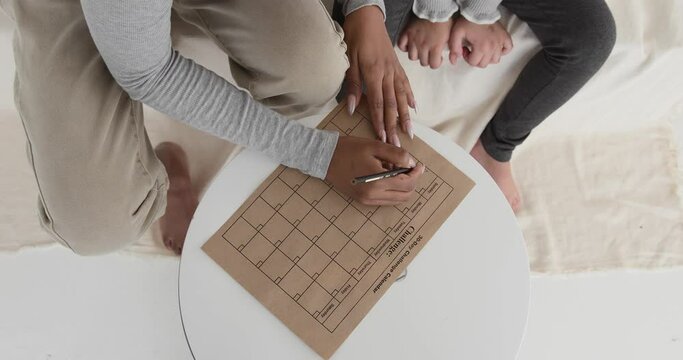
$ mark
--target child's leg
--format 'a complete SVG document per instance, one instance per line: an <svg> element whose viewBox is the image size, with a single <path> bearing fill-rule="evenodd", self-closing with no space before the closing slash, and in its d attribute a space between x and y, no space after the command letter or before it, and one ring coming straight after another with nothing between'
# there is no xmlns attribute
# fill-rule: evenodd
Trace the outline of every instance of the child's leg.
<svg viewBox="0 0 683 360"><path fill-rule="evenodd" d="M609 9L603 0L581 0L567 1L545 0L503 0L502 5L526 22L539 39L543 47L541 51L533 57L524 69L494 116L481 135L481 143L488 154L496 160L502 162L509 162L513 149L522 142L536 126L573 96L598 70L610 54L616 37L614 20Z"/></svg>
<svg viewBox="0 0 683 360"><path fill-rule="evenodd" d="M550 0L503 0L502 4L528 24L542 44L542 50L534 56L523 70L491 121L486 127L471 154L492 176L515 211L521 207L521 201L518 190L513 178L509 161L515 147L523 142L533 129L574 95L599 69L610 54L616 37L614 20L609 9L603 0L577 0L569 2Z"/></svg>

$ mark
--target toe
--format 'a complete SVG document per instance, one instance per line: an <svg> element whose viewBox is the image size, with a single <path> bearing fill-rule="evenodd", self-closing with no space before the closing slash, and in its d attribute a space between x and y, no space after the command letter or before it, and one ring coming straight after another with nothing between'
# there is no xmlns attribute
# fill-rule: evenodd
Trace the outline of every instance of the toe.
<svg viewBox="0 0 683 360"><path fill-rule="evenodd" d="M509 201L511 207L513 211L513 212L517 213L520 209L521 211L522 204L521 197L518 195L520 194L516 194L510 198Z"/></svg>
<svg viewBox="0 0 683 360"><path fill-rule="evenodd" d="M184 240L179 240L181 241L176 241L174 244L174 250L176 254L180 255L182 252L184 244Z"/></svg>
<svg viewBox="0 0 683 360"><path fill-rule="evenodd" d="M166 248L176 253L175 246L173 239L169 237L164 237L163 239L163 243Z"/></svg>

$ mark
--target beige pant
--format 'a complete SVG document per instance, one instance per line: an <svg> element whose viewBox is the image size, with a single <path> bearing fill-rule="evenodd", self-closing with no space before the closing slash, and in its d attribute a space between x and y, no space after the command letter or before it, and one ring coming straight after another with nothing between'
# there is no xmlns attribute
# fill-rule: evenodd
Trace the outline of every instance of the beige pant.
<svg viewBox="0 0 683 360"><path fill-rule="evenodd" d="M79 254L100 254L120 249L138 238L165 211L168 180L164 167L155 155L145 130L141 104L132 100L116 83L107 70L90 36L78 0L0 0L3 8L16 23L14 45L16 66L15 99L28 139L28 151L40 192L38 206L42 225L57 240ZM238 85L250 91L253 97L281 113L294 118L310 113L329 101L337 92L348 64L341 30L333 23L323 5L317 0L274 1L260 0L188 0L174 2L175 11L186 21L202 29L230 57L232 73ZM320 68L331 76L323 78L309 78L310 68Z"/></svg>

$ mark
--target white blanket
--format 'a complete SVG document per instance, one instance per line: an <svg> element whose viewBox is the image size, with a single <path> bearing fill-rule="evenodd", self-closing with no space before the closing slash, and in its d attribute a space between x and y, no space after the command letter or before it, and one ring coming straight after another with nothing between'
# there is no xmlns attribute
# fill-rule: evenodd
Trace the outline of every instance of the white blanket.
<svg viewBox="0 0 683 360"><path fill-rule="evenodd" d="M683 3L675 0L641 1L608 1L616 19L618 31L617 45L604 67L575 97L538 127L513 156L513 169L525 202L524 210L518 214L528 246L532 270L542 272L573 272L597 269L670 267L683 264L683 212L672 122L683 122ZM528 59L539 48L536 39L525 24L515 17L508 18L507 26L513 37L516 47L500 64L483 70L470 68L464 64L444 67L436 71L425 69L402 58L417 94L420 121L451 137L466 149L472 146Z"/></svg>
<svg viewBox="0 0 683 360"><path fill-rule="evenodd" d="M541 272L572 272L596 269L669 267L683 264L683 209L674 140L671 125L672 121L683 121L683 4L676 0L615 0L608 2L617 20L618 40L614 52L603 68L580 93L543 123L515 153L512 165L525 202L519 217L528 246L532 269ZM434 70L425 69L400 54L416 94L419 111L417 120L434 128L468 149L472 146L528 59L539 49L538 42L525 24L513 17L506 16L505 21L515 43L515 49L498 65L483 69L472 68L463 63ZM38 228L35 212L36 193L34 179L25 161L23 136L15 113L0 111L0 191L3 205L0 209L0 250L15 250L26 246L52 243ZM146 120L151 138L156 142L167 139L179 141L190 151L192 174L201 189L234 151L234 147L149 112ZM207 40L191 34L177 40L181 50L221 74L228 76L226 57ZM127 251L167 254L151 233Z"/></svg>

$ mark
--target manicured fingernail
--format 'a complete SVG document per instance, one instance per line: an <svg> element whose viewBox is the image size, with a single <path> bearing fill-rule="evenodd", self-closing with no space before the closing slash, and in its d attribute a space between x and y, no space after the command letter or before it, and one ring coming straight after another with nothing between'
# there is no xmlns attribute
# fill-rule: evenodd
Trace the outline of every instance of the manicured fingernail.
<svg viewBox="0 0 683 360"><path fill-rule="evenodd" d="M380 135L380 136L382 142L386 143L386 132L385 130L381 130Z"/></svg>
<svg viewBox="0 0 683 360"><path fill-rule="evenodd" d="M393 145L398 146L396 147L401 147L401 144L399 138L397 134L393 134L392 137L392 141Z"/></svg>
<svg viewBox="0 0 683 360"><path fill-rule="evenodd" d="M411 157L410 156L408 164L410 168L414 168L416 165L415 159L414 159Z"/></svg>
<svg viewBox="0 0 683 360"><path fill-rule="evenodd" d="M349 95L347 102L347 107L348 113L349 115L353 115L356 105L356 96L354 95Z"/></svg>
<svg viewBox="0 0 683 360"><path fill-rule="evenodd" d="M407 132L410 138L411 139L415 138L414 137L413 129L411 120L410 122L409 120L405 125Z"/></svg>

